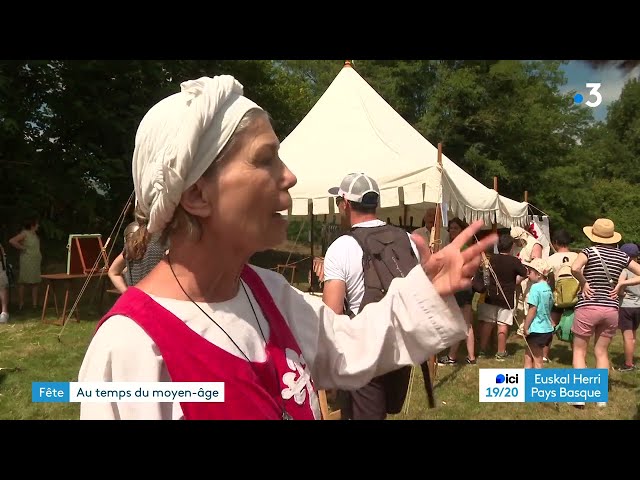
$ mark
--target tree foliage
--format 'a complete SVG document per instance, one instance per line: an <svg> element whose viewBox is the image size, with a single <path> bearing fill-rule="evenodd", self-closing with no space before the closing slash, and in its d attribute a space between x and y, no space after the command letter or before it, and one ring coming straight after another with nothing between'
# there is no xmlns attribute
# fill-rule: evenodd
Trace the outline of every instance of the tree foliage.
<svg viewBox="0 0 640 480"><path fill-rule="evenodd" d="M145 112L160 99L179 90L182 80L231 73L244 85L246 94L270 112L278 135L283 139L295 128L337 76L345 61L189 60L12 61L0 61L0 189L1 239L12 236L26 217L38 215L46 237L63 239L70 233L109 233L132 190L130 167L136 129ZM496 175L500 193L521 200L526 189L531 202L551 216L552 228L564 227L582 239L582 227L603 216L612 218L626 239L640 240L640 228L635 220L640 176L640 82L633 80L626 85L619 100L611 105L606 122L596 123L587 107L575 104L560 88L566 83L560 62L491 60L452 61L351 60L357 71L397 112L433 143L443 142L445 155L488 187Z"/></svg>

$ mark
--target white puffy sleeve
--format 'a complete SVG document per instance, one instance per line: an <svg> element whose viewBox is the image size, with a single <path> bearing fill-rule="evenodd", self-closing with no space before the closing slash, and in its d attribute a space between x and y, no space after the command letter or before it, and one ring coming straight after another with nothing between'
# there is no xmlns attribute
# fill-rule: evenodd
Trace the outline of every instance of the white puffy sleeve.
<svg viewBox="0 0 640 480"><path fill-rule="evenodd" d="M292 331L298 343L318 389L353 389L363 387L374 377L403 366L421 363L431 356L466 338L468 327L453 296L444 299L440 297L420 266L416 266L405 278L394 279L385 297L380 302L368 304L353 320L345 315L337 315L323 303L321 298L300 291L289 285L282 276L274 272L254 267L263 280Z"/></svg>

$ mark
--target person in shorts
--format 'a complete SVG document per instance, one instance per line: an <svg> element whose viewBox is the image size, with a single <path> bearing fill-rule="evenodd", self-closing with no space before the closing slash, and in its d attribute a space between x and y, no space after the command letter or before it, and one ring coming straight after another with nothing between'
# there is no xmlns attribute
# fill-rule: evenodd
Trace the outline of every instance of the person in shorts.
<svg viewBox="0 0 640 480"><path fill-rule="evenodd" d="M550 345L553 336L554 326L551 317L551 312L553 305L553 295L547 279L551 269L548 263L544 259L536 258L526 264L529 270L528 279L531 285L527 299L528 305L527 314L524 324L523 332L527 345L525 349L524 368L543 368L543 349Z"/></svg>
<svg viewBox="0 0 640 480"><path fill-rule="evenodd" d="M497 246L498 254L492 255L489 261L491 273L485 275L484 268L479 270L474 278L472 287L475 292L486 292L485 302L478 304L478 314L480 337L480 348L478 354L479 358L485 356L494 327L497 325L498 334L497 343L499 348L494 358L499 361L504 361L508 355L506 349L506 345L509 328L513 323L513 317L515 313L515 289L528 275L527 267L516 257L512 255L514 244L512 235L504 234L499 237Z"/></svg>
<svg viewBox="0 0 640 480"><path fill-rule="evenodd" d="M571 330L573 334L573 369L587 369L587 356L589 344L592 338L594 345L595 369L610 369L609 348L618 328L620 303L619 294L625 287L640 284L640 278L619 279L625 268L640 276L640 265L617 247L622 237L620 233L616 231L614 222L606 217L595 220L593 226L583 226L584 233L591 242L591 246L583 249L572 265L572 274L580 282L581 290L578 295L578 302L575 309L574 321ZM584 406L584 402L573 402L572 405L579 408ZM608 402L597 402L598 406L606 407Z"/></svg>
<svg viewBox="0 0 640 480"><path fill-rule="evenodd" d="M472 302L474 293L470 287L469 289L456 292L454 294L456 301L462 312L466 322L469 326L469 331L466 342L467 351L466 364L471 365L477 365L475 354L475 336L472 324L473 320ZM450 241L453 241L468 226L464 221L456 217L448 221L448 232ZM462 342L458 342L450 347L447 355L443 356L438 359L438 365L458 365L457 355L458 350ZM466 249L469 245L463 245L462 250Z"/></svg>
<svg viewBox="0 0 640 480"><path fill-rule="evenodd" d="M631 371L635 369L634 358L634 354L636 339L636 333L640 323L640 285L624 287L620 308L618 314L618 325L623 337L624 359L624 364L617 369L620 371ZM627 254L631 260L637 262L640 250L636 244L632 243L628 243L621 246L620 250ZM637 276L625 268L620 277L621 281Z"/></svg>
<svg viewBox="0 0 640 480"><path fill-rule="evenodd" d="M565 230L556 230L552 238L552 244L556 253L549 256L546 260L550 268L553 275L554 281L564 277L572 276L571 270L571 266L578 256L578 253L570 250L570 245L573 241L572 236ZM554 305L551 311L551 319L555 327L559 324L563 314L567 311L573 310L573 307L567 308L561 308ZM550 345L543 348L543 361L546 363L550 362Z"/></svg>

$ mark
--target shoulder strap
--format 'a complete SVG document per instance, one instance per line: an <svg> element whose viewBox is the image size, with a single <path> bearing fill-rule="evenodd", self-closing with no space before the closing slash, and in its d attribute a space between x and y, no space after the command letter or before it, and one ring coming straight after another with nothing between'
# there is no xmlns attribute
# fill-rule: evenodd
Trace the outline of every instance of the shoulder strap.
<svg viewBox="0 0 640 480"><path fill-rule="evenodd" d="M614 283L606 265L601 256L597 248L598 247L593 247L593 250L598 257L602 265L610 284Z"/></svg>
<svg viewBox="0 0 640 480"><path fill-rule="evenodd" d="M378 227L370 227L366 228L356 227L351 229L350 234L358 243L363 251L363 263L368 259L373 259L378 258L386 248L395 246L395 251L404 251L408 252L417 264L417 260L406 231L393 225L386 224ZM406 269L401 265L394 261L394 265L389 267L392 273L393 277L404 277L408 274L410 269ZM380 269L379 262L372 262L378 276L382 280L384 277Z"/></svg>
<svg viewBox="0 0 640 480"><path fill-rule="evenodd" d="M363 269L365 269L369 261L372 263L378 278L382 281L383 276L379 269L379 265L377 261L372 261L374 256L369 247L367 239L371 234L379 232L381 227L355 227L350 230L349 234L356 240L363 251ZM365 288L367 287L366 282L366 274L365 277Z"/></svg>
<svg viewBox="0 0 640 480"><path fill-rule="evenodd" d="M378 227L354 228L350 233L362 248L363 254L362 264L365 287L365 294L361 305L361 309L368 303L377 301L385 295L393 279L399 277L405 277L414 266L418 264L418 260L412 247L407 233L404 229L386 224Z"/></svg>

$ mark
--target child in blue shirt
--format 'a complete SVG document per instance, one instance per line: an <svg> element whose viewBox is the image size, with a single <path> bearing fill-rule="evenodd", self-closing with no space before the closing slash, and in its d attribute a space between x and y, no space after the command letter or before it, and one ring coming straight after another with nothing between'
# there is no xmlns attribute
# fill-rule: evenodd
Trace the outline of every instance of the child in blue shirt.
<svg viewBox="0 0 640 480"><path fill-rule="evenodd" d="M527 299L529 307L525 321L523 332L528 346L525 350L524 368L543 368L543 349L551 343L554 329L551 319L551 310L553 306L553 296L552 291L547 281L551 268L545 260L536 258L527 264L529 270L528 277L531 287Z"/></svg>

